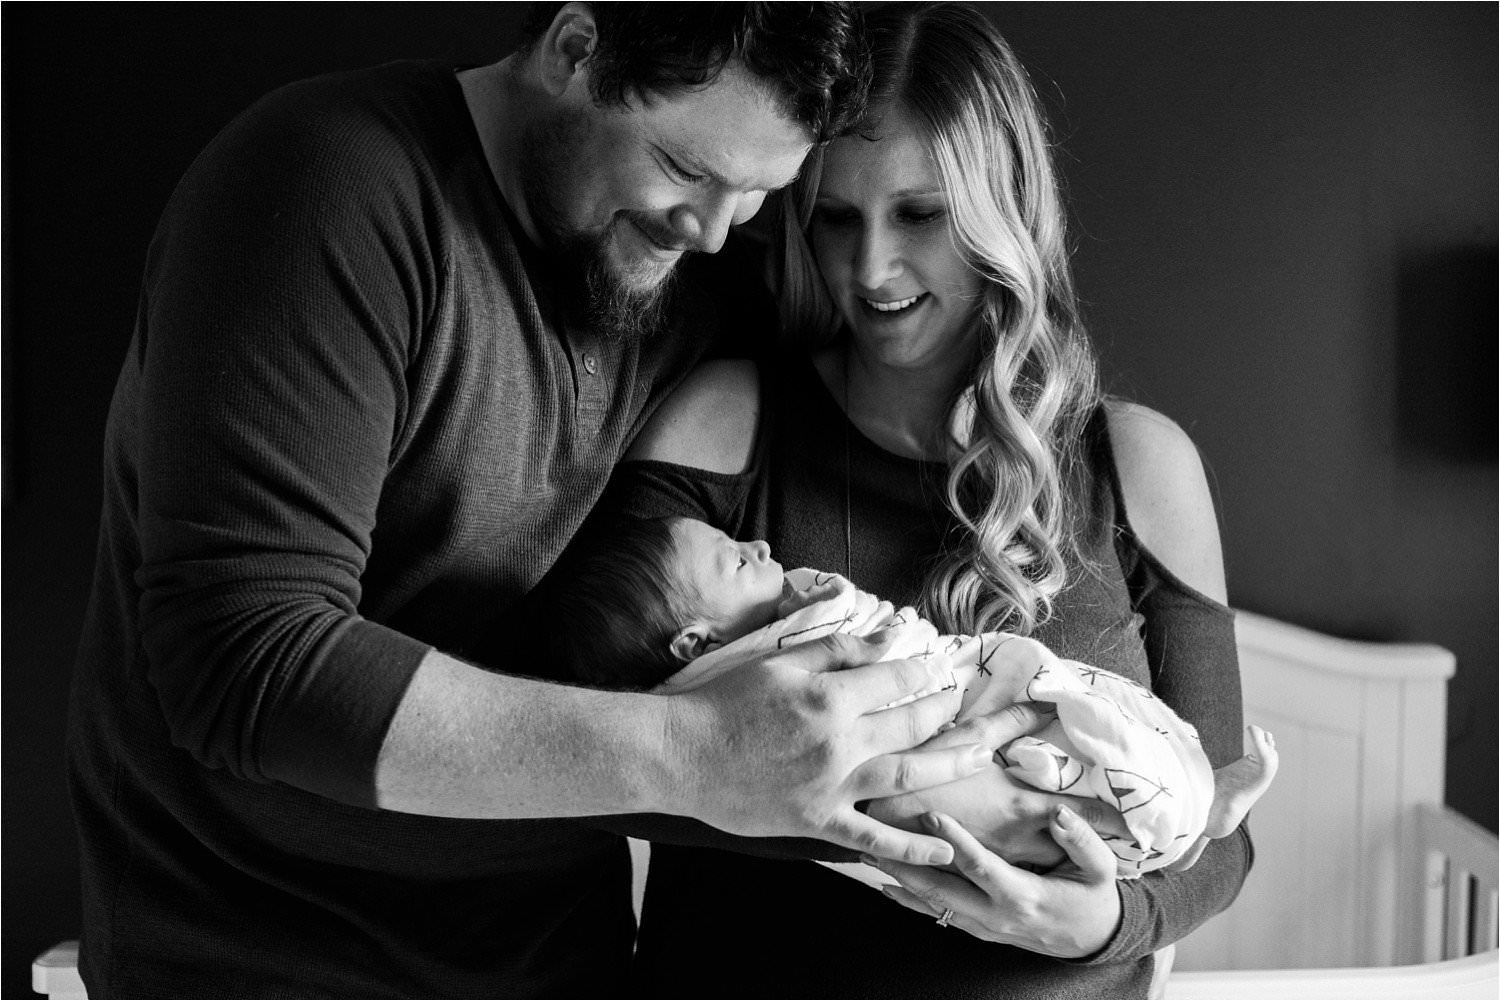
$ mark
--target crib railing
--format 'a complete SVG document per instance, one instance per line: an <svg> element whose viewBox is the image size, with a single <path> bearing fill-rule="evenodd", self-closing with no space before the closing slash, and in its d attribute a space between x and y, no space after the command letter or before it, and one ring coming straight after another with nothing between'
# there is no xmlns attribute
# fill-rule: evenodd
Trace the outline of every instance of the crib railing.
<svg viewBox="0 0 1500 1001"><path fill-rule="evenodd" d="M1429 804L1418 808L1419 851L1414 858L1415 877L1422 887L1421 925L1413 939L1420 943L1419 962L1430 962L1456 959L1500 948L1500 924L1497 920L1496 836L1452 810Z"/></svg>
<svg viewBox="0 0 1500 1001"><path fill-rule="evenodd" d="M1494 834L1442 805L1446 727L1445 694L1454 665L1450 652L1430 645L1354 642L1238 612L1236 625L1247 718L1274 731L1282 763L1276 782L1250 817L1258 860L1237 902L1177 946L1177 969L1167 978L1163 996L1169 999L1495 998L1500 995L1500 951L1497 947L1497 842Z"/></svg>

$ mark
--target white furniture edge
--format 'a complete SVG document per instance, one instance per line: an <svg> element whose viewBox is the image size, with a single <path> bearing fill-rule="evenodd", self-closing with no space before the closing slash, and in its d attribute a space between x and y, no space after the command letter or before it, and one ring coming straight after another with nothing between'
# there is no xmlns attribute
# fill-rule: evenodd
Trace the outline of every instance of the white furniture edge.
<svg viewBox="0 0 1500 1001"><path fill-rule="evenodd" d="M1494 999L1500 995L1500 951L1494 950L1472 956L1439 962L1389 967L1365 967L1295 970L1215 971L1178 972L1168 976L1164 997L1170 1001L1216 1001L1276 999L1412 999Z"/></svg>

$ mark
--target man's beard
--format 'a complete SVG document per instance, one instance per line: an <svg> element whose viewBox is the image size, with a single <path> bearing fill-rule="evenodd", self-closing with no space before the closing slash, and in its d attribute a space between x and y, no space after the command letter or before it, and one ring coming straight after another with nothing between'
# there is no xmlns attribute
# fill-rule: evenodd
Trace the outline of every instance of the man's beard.
<svg viewBox="0 0 1500 1001"><path fill-rule="evenodd" d="M588 327L604 340L646 340L656 333L673 296L677 267L654 267L648 262L622 268L610 260L609 248L618 227L633 224L619 214L601 232L591 233L572 228L557 201L556 179L567 176L578 144L575 138L586 127L576 118L528 126L518 167L524 196L545 249L557 255L567 281L583 299ZM644 219L640 224L649 234L653 227Z"/></svg>
<svg viewBox="0 0 1500 1001"><path fill-rule="evenodd" d="M622 274L608 258L608 245L615 228L625 223L617 219L599 236L575 235L564 244L562 257L570 272L582 275L589 327L603 339L645 341L661 329L662 319L672 298L677 270L675 265L663 273L653 268L629 268Z"/></svg>

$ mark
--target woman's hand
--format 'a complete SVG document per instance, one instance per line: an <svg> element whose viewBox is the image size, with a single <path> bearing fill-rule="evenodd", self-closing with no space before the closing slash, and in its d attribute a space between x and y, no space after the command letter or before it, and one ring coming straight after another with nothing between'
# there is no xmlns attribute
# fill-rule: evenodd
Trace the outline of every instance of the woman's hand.
<svg viewBox="0 0 1500 1001"><path fill-rule="evenodd" d="M971 834L945 814L933 813L923 816L923 828L953 845L955 873L932 868L864 858L902 884L882 889L888 896L907 907L937 919L952 910L946 923L981 938L1060 958L1078 958L1100 951L1115 934L1122 914L1116 883L1117 860L1102 840L1074 811L1059 805L1050 822L1052 836L1069 860L1042 875L1011 865L982 846Z"/></svg>

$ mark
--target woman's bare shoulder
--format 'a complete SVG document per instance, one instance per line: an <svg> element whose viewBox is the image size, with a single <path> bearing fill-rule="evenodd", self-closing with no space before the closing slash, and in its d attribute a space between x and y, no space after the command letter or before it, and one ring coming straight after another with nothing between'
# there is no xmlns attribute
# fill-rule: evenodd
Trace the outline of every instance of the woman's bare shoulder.
<svg viewBox="0 0 1500 1001"><path fill-rule="evenodd" d="M1227 600L1218 523L1202 459L1191 438L1178 424L1151 408L1120 400L1110 400L1106 405L1112 449L1130 524L1140 542L1170 571L1193 588L1222 603Z"/></svg>
<svg viewBox="0 0 1500 1001"><path fill-rule="evenodd" d="M634 441L625 458L664 461L720 473L741 473L749 464L760 413L760 378L754 361L739 359L717 359L701 363L660 406Z"/></svg>

